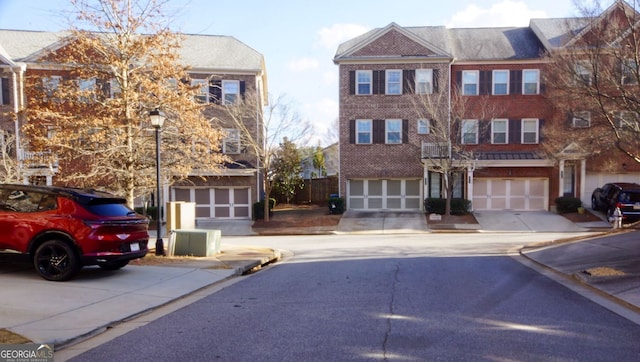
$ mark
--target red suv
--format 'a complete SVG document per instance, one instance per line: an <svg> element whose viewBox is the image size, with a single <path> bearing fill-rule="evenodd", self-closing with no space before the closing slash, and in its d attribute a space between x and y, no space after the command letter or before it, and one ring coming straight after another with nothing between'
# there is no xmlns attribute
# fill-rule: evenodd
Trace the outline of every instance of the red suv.
<svg viewBox="0 0 640 362"><path fill-rule="evenodd" d="M115 270L126 266L130 260L144 257L148 250L148 219L136 213L127 206L125 199L107 193L90 190L44 186L14 185L0 185L0 250L10 250L29 255L37 273L47 280L62 281L70 279L85 265L98 265L105 270Z"/></svg>

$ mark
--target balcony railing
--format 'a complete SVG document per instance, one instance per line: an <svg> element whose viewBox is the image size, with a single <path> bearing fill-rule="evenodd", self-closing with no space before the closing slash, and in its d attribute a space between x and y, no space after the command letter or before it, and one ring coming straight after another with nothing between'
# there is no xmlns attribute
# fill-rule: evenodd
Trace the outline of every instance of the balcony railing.
<svg viewBox="0 0 640 362"><path fill-rule="evenodd" d="M29 168L49 168L57 171L58 165L58 158L50 152L36 152L23 150L19 150L18 155L18 160L24 167Z"/></svg>
<svg viewBox="0 0 640 362"><path fill-rule="evenodd" d="M447 158L449 154L448 147L449 146L445 143L422 142L422 159L429 158Z"/></svg>

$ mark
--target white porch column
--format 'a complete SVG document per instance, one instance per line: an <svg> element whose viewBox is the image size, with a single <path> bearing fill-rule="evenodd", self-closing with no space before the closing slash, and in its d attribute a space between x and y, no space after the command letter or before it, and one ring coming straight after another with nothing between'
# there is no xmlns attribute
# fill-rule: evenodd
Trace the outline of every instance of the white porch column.
<svg viewBox="0 0 640 362"><path fill-rule="evenodd" d="M560 160L559 163L559 187L558 196L561 197L563 196L564 190L564 168L565 162L564 160Z"/></svg>
<svg viewBox="0 0 640 362"><path fill-rule="evenodd" d="M582 200L582 196L587 196L586 189L585 191L586 185L586 159L583 159L579 162L581 162L580 181L580 197Z"/></svg>
<svg viewBox="0 0 640 362"><path fill-rule="evenodd" d="M428 192L429 190L429 186L428 179L429 181L428 174L428 169L426 165L424 165L423 174L423 200L427 198L429 194Z"/></svg>
<svg viewBox="0 0 640 362"><path fill-rule="evenodd" d="M470 166L467 169L467 197L471 202L471 211L475 210L474 209L473 200L473 181L474 167Z"/></svg>

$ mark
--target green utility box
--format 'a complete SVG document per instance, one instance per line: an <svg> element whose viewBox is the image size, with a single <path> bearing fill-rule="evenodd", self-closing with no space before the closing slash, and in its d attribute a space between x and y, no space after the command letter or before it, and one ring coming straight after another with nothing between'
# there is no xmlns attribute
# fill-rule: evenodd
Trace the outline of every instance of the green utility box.
<svg viewBox="0 0 640 362"><path fill-rule="evenodd" d="M171 255L178 256L197 256L206 257L213 256L220 252L221 230L202 230L198 229L188 230L184 230L180 229L173 232L171 246Z"/></svg>

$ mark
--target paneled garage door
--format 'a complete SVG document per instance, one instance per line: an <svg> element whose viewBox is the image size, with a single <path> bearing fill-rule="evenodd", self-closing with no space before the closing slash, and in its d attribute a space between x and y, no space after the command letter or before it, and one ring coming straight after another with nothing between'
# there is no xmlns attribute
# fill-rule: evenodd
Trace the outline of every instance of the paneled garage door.
<svg viewBox="0 0 640 362"><path fill-rule="evenodd" d="M348 208L358 210L420 210L422 201L421 192L421 179L394 179L390 180L348 180Z"/></svg>
<svg viewBox="0 0 640 362"><path fill-rule="evenodd" d="M472 201L474 210L548 210L549 183L547 178L532 179L530 178L515 178L511 179L491 178L474 178L473 185L473 196Z"/></svg>
<svg viewBox="0 0 640 362"><path fill-rule="evenodd" d="M248 219L251 217L250 212L251 201L250 200L250 188L174 188L173 200L178 201L195 202L196 212L196 218L215 218L238 219Z"/></svg>

